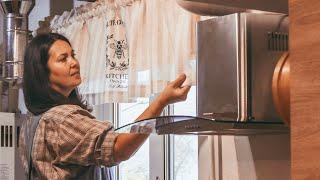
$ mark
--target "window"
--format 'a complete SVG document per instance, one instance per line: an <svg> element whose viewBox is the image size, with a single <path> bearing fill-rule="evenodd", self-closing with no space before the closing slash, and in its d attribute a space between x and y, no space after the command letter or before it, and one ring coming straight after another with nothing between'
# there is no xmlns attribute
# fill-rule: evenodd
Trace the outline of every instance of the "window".
<svg viewBox="0 0 320 180"><path fill-rule="evenodd" d="M149 180L149 139L147 139L147 140L143 145L136 153L135 155L128 160L124 162L122 162L119 166L119 180ZM148 107L149 103L149 99L147 98L141 98L135 103L119 103L119 126L123 126L124 125L132 122Z"/></svg>
<svg viewBox="0 0 320 180"><path fill-rule="evenodd" d="M188 179L197 180L198 178L198 137L191 135L172 135L171 139L173 146L171 150L173 155L173 159L171 167L173 167L173 175L172 180L184 180ZM187 101L174 104L174 115L185 115L196 116L196 89L193 85L189 92Z"/></svg>
<svg viewBox="0 0 320 180"><path fill-rule="evenodd" d="M136 153L133 157L126 161L121 163L118 167L116 180L147 180L151 179L168 180L185 180L187 179L198 180L198 137L191 135L181 136L183 135L172 135L168 138L161 136L151 135L143 145ZM99 108L97 107L95 111L98 114L102 114L106 117L100 117L103 119L107 119L112 118L116 121L115 126L118 127L125 125L132 122L149 106L150 100L147 98L141 98L135 103L119 103L112 106L116 108L111 108L112 105L110 105ZM196 88L192 87L185 102L177 103L172 106L174 108L165 109L164 115L187 115L196 116Z"/></svg>

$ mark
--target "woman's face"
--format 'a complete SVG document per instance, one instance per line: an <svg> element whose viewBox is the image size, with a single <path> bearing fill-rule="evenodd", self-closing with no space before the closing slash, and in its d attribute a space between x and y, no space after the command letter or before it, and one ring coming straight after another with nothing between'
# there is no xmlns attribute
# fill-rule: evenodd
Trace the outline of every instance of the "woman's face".
<svg viewBox="0 0 320 180"><path fill-rule="evenodd" d="M68 97L71 92L75 88L81 83L80 70L79 62L75 59L73 50L70 45L66 42L62 40L56 40L52 45L49 51L49 59L47 64L50 72L49 77L50 84L53 89L59 92L65 96Z"/></svg>

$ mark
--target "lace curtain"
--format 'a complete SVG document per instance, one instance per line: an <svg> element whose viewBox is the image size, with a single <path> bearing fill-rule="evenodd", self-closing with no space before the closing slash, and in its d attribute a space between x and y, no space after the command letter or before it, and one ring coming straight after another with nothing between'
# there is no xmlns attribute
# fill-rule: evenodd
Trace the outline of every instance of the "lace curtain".
<svg viewBox="0 0 320 180"><path fill-rule="evenodd" d="M83 81L79 88L81 93L87 100L90 104L95 105L111 102L129 102L133 101L138 97L147 97L154 93L161 92L167 83L172 80L179 74L183 72L187 74L188 78L188 83L195 83L195 24L199 17L188 12L179 7L174 0L148 0L130 1L126 0L118 1L112 1L99 1L82 6L74 9L69 12L65 12L60 16L56 16L51 22L51 28L53 32L57 32L66 36L71 42L81 66L81 74Z"/></svg>

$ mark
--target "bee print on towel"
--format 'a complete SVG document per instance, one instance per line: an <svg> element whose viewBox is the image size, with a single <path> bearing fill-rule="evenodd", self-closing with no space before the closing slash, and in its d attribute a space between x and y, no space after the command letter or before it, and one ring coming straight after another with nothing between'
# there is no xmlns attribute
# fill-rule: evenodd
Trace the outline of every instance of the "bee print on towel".
<svg viewBox="0 0 320 180"><path fill-rule="evenodd" d="M117 57L117 59L126 58L125 55L124 50L127 50L128 48L127 43L126 45L125 40L115 40L114 42L109 45L109 47L115 50L113 58Z"/></svg>
<svg viewBox="0 0 320 180"><path fill-rule="evenodd" d="M115 39L113 34L107 36L107 47L106 60L107 58L106 65L108 67L110 67L110 70L124 71L124 70L128 69L129 63L128 50L128 46L126 40L127 39L121 39L119 40Z"/></svg>

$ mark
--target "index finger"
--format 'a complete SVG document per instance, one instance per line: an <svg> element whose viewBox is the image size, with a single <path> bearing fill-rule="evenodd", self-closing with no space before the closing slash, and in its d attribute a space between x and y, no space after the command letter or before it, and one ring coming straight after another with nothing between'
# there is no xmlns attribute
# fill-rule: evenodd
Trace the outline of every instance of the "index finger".
<svg viewBox="0 0 320 180"><path fill-rule="evenodd" d="M177 78L172 82L174 87L180 87L186 79L186 75L184 73L180 75L179 74L178 78Z"/></svg>

